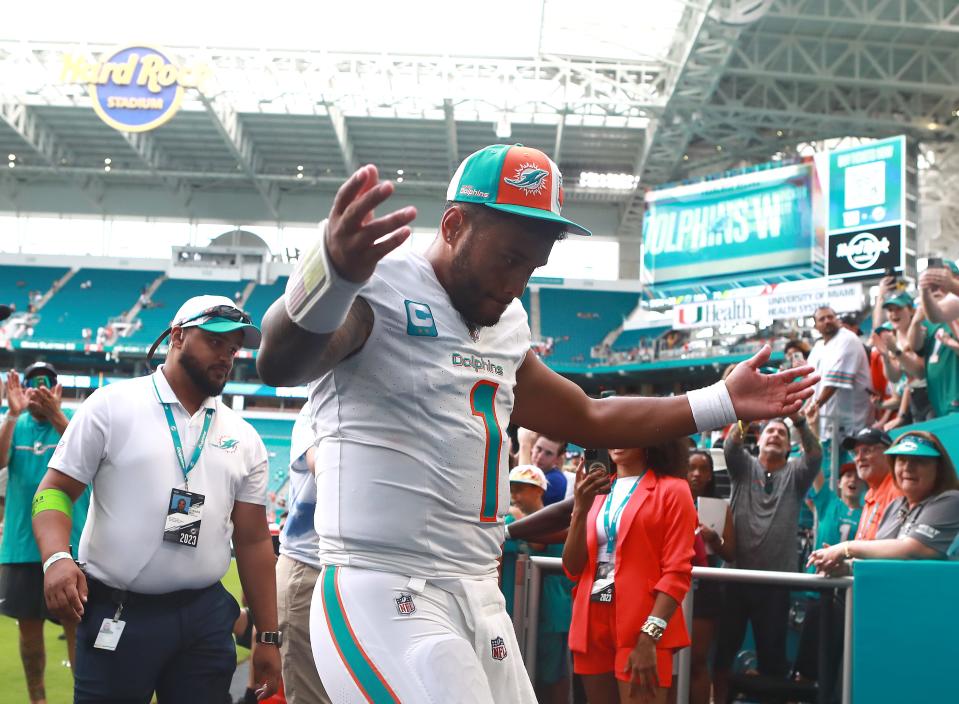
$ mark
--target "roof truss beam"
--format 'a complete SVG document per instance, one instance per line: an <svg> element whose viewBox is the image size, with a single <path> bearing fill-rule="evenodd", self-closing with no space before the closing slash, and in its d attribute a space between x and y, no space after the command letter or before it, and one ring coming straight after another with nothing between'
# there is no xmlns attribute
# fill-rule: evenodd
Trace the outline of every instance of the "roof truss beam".
<svg viewBox="0 0 959 704"><path fill-rule="evenodd" d="M245 131L237 112L229 102L222 96L213 99L200 95L200 99L206 108L215 126L237 162L240 169L252 182L255 188L262 198L272 216L278 221L280 220L278 204L279 200L279 190L274 183L263 183L257 173L259 164L253 142Z"/></svg>

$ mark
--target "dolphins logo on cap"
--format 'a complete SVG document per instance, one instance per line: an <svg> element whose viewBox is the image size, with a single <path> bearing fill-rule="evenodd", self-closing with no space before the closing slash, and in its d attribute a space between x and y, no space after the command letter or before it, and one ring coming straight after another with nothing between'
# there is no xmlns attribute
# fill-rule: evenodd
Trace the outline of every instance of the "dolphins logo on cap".
<svg viewBox="0 0 959 704"><path fill-rule="evenodd" d="M549 175L549 171L543 169L534 164L523 164L517 171L514 178L504 178L504 182L509 185L513 186L531 194L538 195L544 189L546 180Z"/></svg>

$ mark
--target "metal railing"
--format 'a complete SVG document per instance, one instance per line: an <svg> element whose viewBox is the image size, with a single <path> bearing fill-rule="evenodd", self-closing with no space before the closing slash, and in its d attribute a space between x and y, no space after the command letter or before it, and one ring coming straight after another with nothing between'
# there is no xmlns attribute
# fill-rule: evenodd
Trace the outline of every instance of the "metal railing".
<svg viewBox="0 0 959 704"><path fill-rule="evenodd" d="M745 583L787 587L797 590L823 591L841 589L846 591L844 619L844 644L842 664L842 704L851 704L852 636L852 577L829 577L800 573L701 567L693 567L692 574L694 579L735 583ZM544 572L562 572L562 560L558 558L520 555L517 561L517 581L514 602L513 621L518 641L530 679L535 682L540 599ZM677 703L682 704L688 702L690 683L691 649L687 647L678 651L677 686ZM691 637L694 591L690 589L682 605L684 615ZM826 687L820 687L820 702L827 696ZM820 666L819 677L825 677L825 670ZM827 638L828 634L823 630L820 634L821 639Z"/></svg>

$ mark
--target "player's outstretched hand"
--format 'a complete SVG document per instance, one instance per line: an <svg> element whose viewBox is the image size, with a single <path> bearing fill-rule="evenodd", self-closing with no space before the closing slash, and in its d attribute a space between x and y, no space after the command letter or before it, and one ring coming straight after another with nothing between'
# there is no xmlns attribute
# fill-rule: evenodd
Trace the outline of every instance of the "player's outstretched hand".
<svg viewBox="0 0 959 704"><path fill-rule="evenodd" d="M789 416L797 412L804 401L815 393L813 388L819 379L811 366L792 368L773 374L762 374L759 369L768 363L771 353L771 348L765 344L751 359L741 362L725 380L738 419L747 421Z"/></svg>
<svg viewBox="0 0 959 704"><path fill-rule="evenodd" d="M395 187L391 181L379 182L378 171L374 165L366 165L357 170L337 191L328 220L326 245L329 257L338 274L347 280L358 283L365 281L372 275L378 262L390 252L402 244L412 234L409 225L416 217L416 209L411 206L401 208L379 218L374 216L374 209L385 201L393 194Z"/></svg>

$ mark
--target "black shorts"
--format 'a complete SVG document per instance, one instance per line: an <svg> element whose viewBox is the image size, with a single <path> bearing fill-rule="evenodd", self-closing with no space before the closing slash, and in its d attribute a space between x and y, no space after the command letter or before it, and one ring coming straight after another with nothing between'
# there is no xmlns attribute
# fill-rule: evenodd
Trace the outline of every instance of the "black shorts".
<svg viewBox="0 0 959 704"><path fill-rule="evenodd" d="M42 563L34 563L0 564L0 613L15 619L36 620L53 619L46 606L44 594Z"/></svg>
<svg viewBox="0 0 959 704"><path fill-rule="evenodd" d="M720 582L710 580L694 580L694 586L693 615L694 619L718 620L722 612L722 591Z"/></svg>

